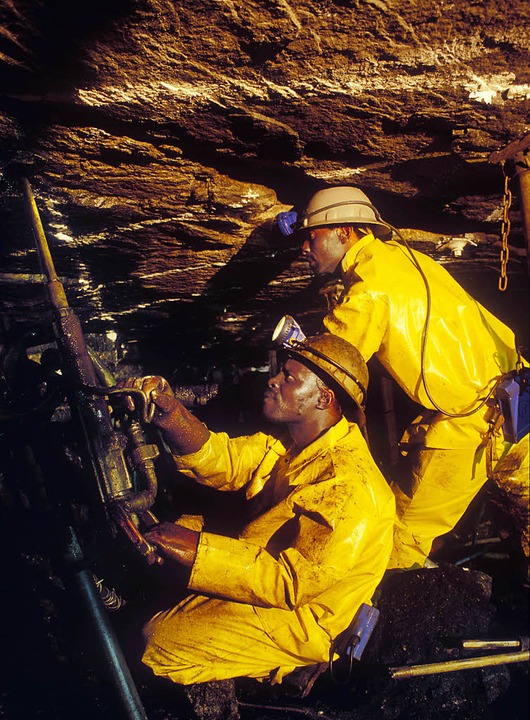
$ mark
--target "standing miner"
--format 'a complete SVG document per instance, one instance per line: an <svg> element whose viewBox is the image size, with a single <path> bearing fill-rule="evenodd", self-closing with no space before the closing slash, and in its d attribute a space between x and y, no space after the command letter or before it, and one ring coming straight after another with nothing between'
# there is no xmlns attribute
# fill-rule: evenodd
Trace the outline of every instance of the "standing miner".
<svg viewBox="0 0 530 720"><path fill-rule="evenodd" d="M360 354L346 341L326 333L301 341L285 351L279 372L270 379L263 400L263 415L270 423L283 425L284 431L276 437L263 432L236 438L209 430L177 400L164 379L157 377L131 378L124 385L144 390L156 407L153 421L160 429L180 471L200 483L225 492L245 487L248 513L237 535L229 537L165 521L145 536L165 558L189 569L189 596L177 606L155 615L145 627L147 646L142 660L158 675L188 686L239 677L265 678L277 682L297 668L328 663L335 639L349 624L362 603L368 604L387 566L391 550L396 507L393 492L375 464L357 423L348 421L344 414L348 405L363 406L369 372Z"/></svg>
<svg viewBox="0 0 530 720"><path fill-rule="evenodd" d="M429 257L395 241L382 241L379 237L388 238L390 226L384 222L366 195L357 187L337 186L318 191L310 200L298 223L303 253L317 276L340 270L345 290L324 320L326 330L356 346L367 362L374 354L411 399L426 409L406 430L400 448L406 457L403 477L393 483L397 504L397 521L390 567L406 568L425 563L434 539L452 529L512 444L503 440L490 405L498 383L509 371L522 370L513 332L471 297L442 266ZM518 485L520 508L528 498L528 435L510 450L512 461L505 463L510 481ZM523 547L528 556L528 522L522 524ZM293 214L287 214L292 228Z"/></svg>

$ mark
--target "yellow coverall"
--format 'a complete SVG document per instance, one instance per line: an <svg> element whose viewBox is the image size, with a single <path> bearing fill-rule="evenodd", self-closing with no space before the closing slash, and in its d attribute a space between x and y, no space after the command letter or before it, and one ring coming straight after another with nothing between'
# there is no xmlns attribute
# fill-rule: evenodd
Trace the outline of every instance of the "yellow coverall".
<svg viewBox="0 0 530 720"><path fill-rule="evenodd" d="M358 427L343 419L295 456L281 441L262 433L231 439L224 433L213 433L199 452L175 458L179 470L203 484L222 490L235 490L245 485L250 519L237 539L202 531L188 586L194 593L176 607L157 614L145 627L147 645L142 661L156 673L183 685L239 677L271 678L276 683L295 668L328 661L332 642L350 623L360 604L369 602L387 566L391 550L395 508L395 497L373 460Z"/></svg>
<svg viewBox="0 0 530 720"><path fill-rule="evenodd" d="M323 320L326 328L358 348L366 361L375 355L412 400L427 408L405 431L401 445L404 454L410 452L411 472L407 485L394 483L397 517L390 568L408 568L416 564L423 566L434 539L452 529L487 479L485 441L488 425L485 419L486 406L467 417L452 418L437 411L427 396L421 376L421 344L427 312L425 283L405 247L394 241L382 242L369 233L354 245L342 259L342 269L345 291L341 300ZM517 355L514 333L470 296L441 265L424 254L413 251L427 279L431 294L431 308L425 356L425 373L430 394L443 410L455 414L475 409L501 376L516 367ZM518 479L528 485L524 467L528 468L528 436L519 442L526 447ZM497 438L495 449L499 459L509 446Z"/></svg>

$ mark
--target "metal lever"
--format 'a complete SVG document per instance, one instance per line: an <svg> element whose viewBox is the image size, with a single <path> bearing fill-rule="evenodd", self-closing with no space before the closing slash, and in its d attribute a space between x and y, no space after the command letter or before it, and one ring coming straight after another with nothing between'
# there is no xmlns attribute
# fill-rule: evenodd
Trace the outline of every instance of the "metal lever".
<svg viewBox="0 0 530 720"><path fill-rule="evenodd" d="M111 514L114 520L124 533L135 548L147 561L149 565L156 564L163 564L163 558L157 554L154 546L150 545L140 532L133 522L130 516L117 501L111 508ZM150 512L149 514L150 518L154 518Z"/></svg>
<svg viewBox="0 0 530 720"><path fill-rule="evenodd" d="M155 405L149 399L146 393L140 389L132 388L102 387L83 384L79 387L86 393L95 395L112 397L117 396L132 396L138 401L139 407L138 411L142 422L146 423L150 423L153 418L155 410Z"/></svg>

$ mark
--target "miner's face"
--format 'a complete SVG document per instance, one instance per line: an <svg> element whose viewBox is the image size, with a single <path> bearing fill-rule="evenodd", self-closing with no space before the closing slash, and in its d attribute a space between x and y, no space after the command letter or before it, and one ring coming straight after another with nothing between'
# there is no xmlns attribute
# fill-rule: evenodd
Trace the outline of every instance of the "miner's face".
<svg viewBox="0 0 530 720"><path fill-rule="evenodd" d="M307 420L315 412L321 393L317 376L307 367L293 358L287 358L282 364L280 371L268 381L268 389L264 392L263 413L266 419L273 422L296 423Z"/></svg>
<svg viewBox="0 0 530 720"><path fill-rule="evenodd" d="M334 272L344 256L347 249L345 241L338 228L322 227L324 228L316 228L306 231L302 247L302 253L304 257L308 262L313 272L317 275L329 274Z"/></svg>

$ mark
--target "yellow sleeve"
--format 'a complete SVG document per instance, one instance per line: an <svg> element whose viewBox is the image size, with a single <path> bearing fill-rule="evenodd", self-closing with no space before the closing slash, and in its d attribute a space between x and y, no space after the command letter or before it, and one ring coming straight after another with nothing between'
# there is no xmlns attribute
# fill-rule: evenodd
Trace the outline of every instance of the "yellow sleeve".
<svg viewBox="0 0 530 720"><path fill-rule="evenodd" d="M387 331L390 314L386 296L376 293L369 293L363 290L363 284L359 282L352 285L345 295L341 303L334 308L324 319L324 325L329 332L343 338L357 348L367 362L378 350L384 342Z"/></svg>
<svg viewBox="0 0 530 720"><path fill-rule="evenodd" d="M257 433L251 436L243 436L231 439L225 432L215 433L211 432L208 440L197 452L183 456L173 455L178 470L199 483L225 491L237 490L247 484L271 445L271 438L263 433Z"/></svg>

